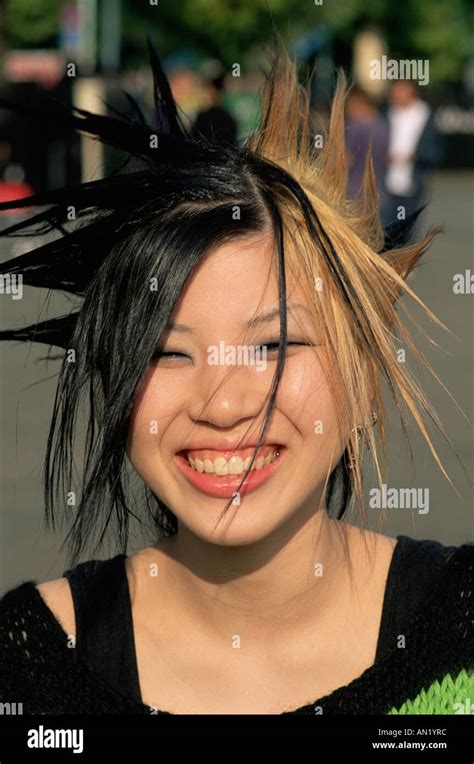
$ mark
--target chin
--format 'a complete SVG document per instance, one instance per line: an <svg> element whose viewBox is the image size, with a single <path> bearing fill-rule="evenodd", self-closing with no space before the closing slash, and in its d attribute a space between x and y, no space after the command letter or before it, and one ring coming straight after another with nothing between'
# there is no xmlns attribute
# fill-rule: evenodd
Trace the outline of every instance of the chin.
<svg viewBox="0 0 474 764"><path fill-rule="evenodd" d="M178 518L179 526L185 525L188 532L194 535L207 543L225 547L238 547L251 545L262 541L273 534L279 526L275 517L255 517L255 514L249 515L255 511L248 503L246 512L245 503L237 507L231 506L216 526L217 521L225 505L225 502L214 511L207 510L209 519L200 517L198 522L196 516L188 521L184 518Z"/></svg>

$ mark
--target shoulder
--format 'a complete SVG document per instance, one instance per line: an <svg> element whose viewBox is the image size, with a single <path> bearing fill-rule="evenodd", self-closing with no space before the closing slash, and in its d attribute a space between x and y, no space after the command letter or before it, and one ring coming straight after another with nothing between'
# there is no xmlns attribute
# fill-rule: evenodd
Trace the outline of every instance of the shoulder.
<svg viewBox="0 0 474 764"><path fill-rule="evenodd" d="M67 577L62 577L54 580L38 583L35 585L42 599L47 606L61 625L64 631L69 635L75 635L75 616L74 605L70 585Z"/></svg>
<svg viewBox="0 0 474 764"><path fill-rule="evenodd" d="M28 580L8 590L0 599L0 675L2 679L0 683L0 698L2 702L10 696L15 696L19 688L28 694L33 692L35 686L43 681L44 677L50 666L60 667L62 659L68 651L69 641L67 635L39 592L34 581Z"/></svg>
<svg viewBox="0 0 474 764"><path fill-rule="evenodd" d="M455 618L459 624L467 625L474 589L474 543L468 542L457 545L447 544L431 538L418 539L402 534L394 538L349 526L348 532L357 555L362 559L373 559L377 568L367 567L371 578L376 581L376 569L381 570L394 603L398 609L403 608L405 619L414 620L418 614L427 616L431 611L431 618L438 617L451 624ZM367 550L372 553L369 557L365 554Z"/></svg>
<svg viewBox="0 0 474 764"><path fill-rule="evenodd" d="M400 594L399 600L404 599L406 612L424 635L423 639L425 647L433 643L438 651L446 656L455 654L470 665L474 665L474 632L472 622L474 579L474 544L470 542L458 545L450 545L431 539L416 539L401 535L399 539L399 551L395 573Z"/></svg>
<svg viewBox="0 0 474 764"><path fill-rule="evenodd" d="M75 621L74 614L74 607L68 580L64 577L53 580L39 583L34 580L27 580L11 588L0 597L0 629L11 625L17 628L21 625L31 627L38 623L46 624L50 627L59 627L69 636L74 634Z"/></svg>
<svg viewBox="0 0 474 764"><path fill-rule="evenodd" d="M397 538L397 544L395 548L394 561L397 575L401 582L405 581L405 587L424 588L427 596L431 592L436 596L457 596L465 597L464 589L473 582L474 570L474 543L468 542L457 545L447 544L431 538L417 539L401 534Z"/></svg>
<svg viewBox="0 0 474 764"><path fill-rule="evenodd" d="M434 573L438 579L445 579L447 570L451 571L451 578L446 582L454 585L471 581L474 573L474 542L468 542L457 545L450 545L434 539L416 539L401 534L398 538L400 548L403 553L404 561L412 567L418 567L420 574L423 575L423 570Z"/></svg>
<svg viewBox="0 0 474 764"><path fill-rule="evenodd" d="M36 590L35 591L34 581L28 580L11 588L0 597L0 630L8 626L10 619L13 623L15 618L34 615L37 611L39 602Z"/></svg>
<svg viewBox="0 0 474 764"><path fill-rule="evenodd" d="M81 653L77 653L75 640L71 638L73 618L74 614L66 576L46 582L26 581L6 592L0 599L0 705L12 704L16 698L21 698L22 714L118 713L130 710L142 713L146 710L103 680Z"/></svg>
<svg viewBox="0 0 474 764"><path fill-rule="evenodd" d="M373 551L382 557L393 557L395 563L402 561L406 572L411 568L417 567L428 575L442 572L445 565L455 567L464 577L472 575L472 567L474 560L474 542L467 542L456 545L451 545L432 538L426 538L418 539L402 534L392 537L345 523L344 521L338 521L340 525L344 525L347 538L357 553L361 554L362 550Z"/></svg>

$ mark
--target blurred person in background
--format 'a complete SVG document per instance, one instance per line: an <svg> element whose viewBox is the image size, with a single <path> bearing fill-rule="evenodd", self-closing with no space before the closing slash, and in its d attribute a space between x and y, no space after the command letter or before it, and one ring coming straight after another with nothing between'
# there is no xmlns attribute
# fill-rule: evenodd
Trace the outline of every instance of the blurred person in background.
<svg viewBox="0 0 474 764"><path fill-rule="evenodd" d="M221 102L224 86L225 71L220 63L216 59L208 62L204 69L203 74L205 78L205 95L208 106L203 110L199 112L193 125L192 134L194 138L204 137L208 140L214 140L234 144L237 136L237 126L234 119L227 109L222 106Z"/></svg>
<svg viewBox="0 0 474 764"><path fill-rule="evenodd" d="M385 184L390 196L386 222L391 222L399 217L402 207L406 218L423 204L426 190L426 171L440 164L442 154L440 137L435 127L431 108L420 96L417 84L409 80L398 80L392 85L389 95L388 119L390 132L388 166Z"/></svg>
<svg viewBox="0 0 474 764"><path fill-rule="evenodd" d="M380 206L383 213L386 205L386 196L384 180L387 162L389 134L388 123L369 94L358 85L353 85L347 100L346 109L345 136L348 171L348 178L347 195L352 198L356 197L361 186L367 154L370 146L379 195Z"/></svg>

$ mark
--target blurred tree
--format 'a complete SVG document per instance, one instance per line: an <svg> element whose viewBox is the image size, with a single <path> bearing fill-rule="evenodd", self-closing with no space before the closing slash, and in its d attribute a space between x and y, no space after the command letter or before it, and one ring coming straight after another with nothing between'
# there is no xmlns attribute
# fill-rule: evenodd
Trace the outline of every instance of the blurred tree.
<svg viewBox="0 0 474 764"><path fill-rule="evenodd" d="M462 72L462 65L473 52L474 46L474 3L470 0L451 0L447 3L442 0L431 0L430 4L421 3L418 11L419 23L412 33L413 46L430 59L430 75L434 82L454 80L459 79Z"/></svg>
<svg viewBox="0 0 474 764"><path fill-rule="evenodd" d="M345 2L332 5L327 18L333 23L339 35L351 40L356 30L365 25L375 25L379 27L387 42L390 57L398 59L415 58L430 59L430 82L434 83L445 82L461 78L465 62L472 53L474 33L474 5L472 0L393 0L345 0Z"/></svg>
<svg viewBox="0 0 474 764"><path fill-rule="evenodd" d="M29 47L52 47L56 45L59 28L59 10L65 0L6 0L5 7L5 26L10 47L18 48Z"/></svg>
<svg viewBox="0 0 474 764"><path fill-rule="evenodd" d="M269 13L267 0L253 0L247 3L240 0L180 0L179 4L170 0L159 0L159 5L153 6L148 3L138 4L132 0L124 0L124 27L127 31L128 54L143 61L146 56L144 41L144 29L147 29L164 57L184 47L191 47L201 54L218 58L229 68L235 62L245 65L263 43L272 39L272 16L277 28L287 40L291 40L294 33L304 30L308 9L302 8L300 0L271 0L271 14ZM314 16L314 6L308 10Z"/></svg>
<svg viewBox="0 0 474 764"><path fill-rule="evenodd" d="M156 5L152 5L153 0L123 0L123 62L127 67L147 62L145 36L149 32L161 56L165 57L183 48L191 48L204 55L218 58L228 67L237 62L245 66L257 55L265 42L272 42L272 22L288 42L322 22L331 26L334 36L350 44L357 30L368 24L376 24L386 37L390 54L394 58L428 58L430 62L430 78L432 82L459 79L472 45L474 6L471 0L355 0L317 5L311 0L181 0L158 0ZM5 20L10 47L52 46L56 44L59 27L59 10L64 0L5 0Z"/></svg>

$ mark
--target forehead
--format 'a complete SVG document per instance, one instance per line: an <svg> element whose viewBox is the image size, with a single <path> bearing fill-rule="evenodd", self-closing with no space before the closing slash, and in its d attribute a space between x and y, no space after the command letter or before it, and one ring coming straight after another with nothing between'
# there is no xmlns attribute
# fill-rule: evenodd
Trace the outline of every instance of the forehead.
<svg viewBox="0 0 474 764"><path fill-rule="evenodd" d="M278 271L276 245L271 234L257 234L237 237L214 248L207 254L191 276L172 314L172 320L176 322L192 323L243 323L253 316L278 305ZM287 299L305 303L305 298L298 282L292 275L291 270L286 266Z"/></svg>

